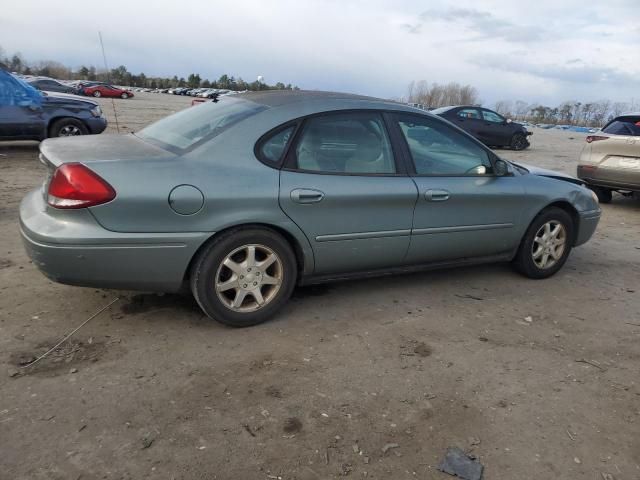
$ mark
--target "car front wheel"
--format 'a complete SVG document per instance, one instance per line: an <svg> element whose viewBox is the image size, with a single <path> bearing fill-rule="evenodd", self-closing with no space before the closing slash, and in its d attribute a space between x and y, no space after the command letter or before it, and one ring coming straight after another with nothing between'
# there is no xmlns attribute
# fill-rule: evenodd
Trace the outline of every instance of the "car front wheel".
<svg viewBox="0 0 640 480"><path fill-rule="evenodd" d="M529 144L526 137L523 133L518 133L514 134L511 140L510 146L513 150L517 150L518 151L526 149L529 145Z"/></svg>
<svg viewBox="0 0 640 480"><path fill-rule="evenodd" d="M121 96L122 99L126 99L128 98L128 94L126 93L122 93Z"/></svg>
<svg viewBox="0 0 640 480"><path fill-rule="evenodd" d="M85 135L89 133L89 132L85 124L79 120L72 118L63 118L55 121L49 128L49 137L63 137Z"/></svg>
<svg viewBox="0 0 640 480"><path fill-rule="evenodd" d="M197 257L191 271L191 289L195 299L207 316L229 326L238 327L247 327L266 321L287 302L295 286L297 272L295 256L291 247L284 238L272 230L257 228L241 228L223 234L215 239Z"/></svg>
<svg viewBox="0 0 640 480"><path fill-rule="evenodd" d="M543 211L536 217L527 230L513 262L515 268L521 273L529 278L540 279L550 277L562 268L567 259L572 247L574 231L573 222L569 214L560 208L552 207Z"/></svg>
<svg viewBox="0 0 640 480"><path fill-rule="evenodd" d="M97 97L101 97L101 92L99 91L95 91L93 94L93 96L97 98Z"/></svg>

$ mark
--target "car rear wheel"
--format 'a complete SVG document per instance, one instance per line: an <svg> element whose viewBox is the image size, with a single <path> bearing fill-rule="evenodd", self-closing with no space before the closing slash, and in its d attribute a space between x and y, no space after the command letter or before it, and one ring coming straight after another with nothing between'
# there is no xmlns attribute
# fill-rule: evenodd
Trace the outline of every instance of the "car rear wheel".
<svg viewBox="0 0 640 480"><path fill-rule="evenodd" d="M196 258L191 273L191 290L196 300L207 316L224 324L235 327L246 327L265 322L284 305L289 298L295 285L297 272L295 256L290 245L284 238L272 230L256 228L242 228L225 233L218 237Z"/></svg>
<svg viewBox="0 0 640 480"><path fill-rule="evenodd" d="M514 267L521 273L529 278L540 279L550 277L562 268L567 259L572 247L574 232L573 222L569 214L560 208L552 207L541 212L533 221L525 234L513 263Z"/></svg>
<svg viewBox="0 0 640 480"><path fill-rule="evenodd" d="M529 144L526 137L523 133L517 133L512 136L512 137L510 145L511 148L518 151L523 150L529 146Z"/></svg>
<svg viewBox="0 0 640 480"><path fill-rule="evenodd" d="M63 118L55 121L51 126L49 130L49 137L63 137L85 135L89 133L89 132L85 124L79 120L72 118Z"/></svg>
<svg viewBox="0 0 640 480"><path fill-rule="evenodd" d="M96 97L101 97L101 92L96 90L95 92L94 90L93 96Z"/></svg>
<svg viewBox="0 0 640 480"><path fill-rule="evenodd" d="M599 202L605 204L612 202L612 190L607 188L592 186L588 187L595 193L598 198Z"/></svg>
<svg viewBox="0 0 640 480"><path fill-rule="evenodd" d="M126 99L128 98L128 94L123 92L120 96L121 96L122 99Z"/></svg>

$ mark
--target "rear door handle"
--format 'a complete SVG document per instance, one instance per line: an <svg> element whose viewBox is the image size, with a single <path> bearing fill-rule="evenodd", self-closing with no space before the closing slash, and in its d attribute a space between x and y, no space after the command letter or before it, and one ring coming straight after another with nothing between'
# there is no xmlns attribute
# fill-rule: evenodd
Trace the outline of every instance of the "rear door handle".
<svg viewBox="0 0 640 480"><path fill-rule="evenodd" d="M445 190L431 189L425 192L425 199L428 201L447 201L450 197L450 192Z"/></svg>
<svg viewBox="0 0 640 480"><path fill-rule="evenodd" d="M304 204L317 203L323 200L324 196L324 193L318 190L310 189L294 189L290 195L293 202Z"/></svg>

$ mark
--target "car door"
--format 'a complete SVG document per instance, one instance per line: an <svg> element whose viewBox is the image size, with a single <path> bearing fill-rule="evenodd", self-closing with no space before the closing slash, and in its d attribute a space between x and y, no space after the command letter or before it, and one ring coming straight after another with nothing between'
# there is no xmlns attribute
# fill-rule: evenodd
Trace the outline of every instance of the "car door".
<svg viewBox="0 0 640 480"><path fill-rule="evenodd" d="M495 112L485 109L481 109L483 120L480 126L480 132L484 142L488 145L504 146L511 144L511 137L512 129L504 117L501 116Z"/></svg>
<svg viewBox="0 0 640 480"><path fill-rule="evenodd" d="M413 211L417 196L416 186L396 160L381 113L372 111L336 112L313 116L304 120L289 150L280 177L280 207L306 233L314 253L316 275L370 270L396 266L402 263L409 245Z"/></svg>
<svg viewBox="0 0 640 480"><path fill-rule="evenodd" d="M44 113L38 92L30 86L32 92L28 91L26 86L21 84L7 73L0 71L0 138L7 139L24 139L41 138L44 132L45 126Z"/></svg>
<svg viewBox="0 0 640 480"><path fill-rule="evenodd" d="M482 128L481 127L483 122L481 114L478 108L470 107L463 107L465 108L460 108L453 111L447 119L483 142L481 135Z"/></svg>
<svg viewBox="0 0 640 480"><path fill-rule="evenodd" d="M524 187L519 177L493 175L494 156L488 149L436 118L406 114L396 114L392 123L402 144L401 148L412 170L411 174L419 193L413 221L411 241L406 262L424 263L500 255L514 250L519 242L519 231L516 227L526 199Z"/></svg>

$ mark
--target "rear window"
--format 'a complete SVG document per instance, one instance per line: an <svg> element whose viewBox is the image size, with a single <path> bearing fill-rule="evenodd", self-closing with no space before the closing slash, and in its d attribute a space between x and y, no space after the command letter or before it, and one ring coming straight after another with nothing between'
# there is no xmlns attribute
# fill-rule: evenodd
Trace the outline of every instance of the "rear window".
<svg viewBox="0 0 640 480"><path fill-rule="evenodd" d="M201 142L209 140L218 135L231 126L266 109L266 106L252 102L235 98L226 98L218 102L208 102L185 109L148 126L136 134L141 138L158 144L162 147L176 150L186 150Z"/></svg>
<svg viewBox="0 0 640 480"><path fill-rule="evenodd" d="M608 134L621 135L640 136L640 116L634 116L632 117L620 117L612 121L604 127L602 131Z"/></svg>

